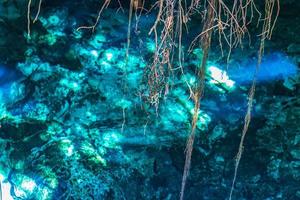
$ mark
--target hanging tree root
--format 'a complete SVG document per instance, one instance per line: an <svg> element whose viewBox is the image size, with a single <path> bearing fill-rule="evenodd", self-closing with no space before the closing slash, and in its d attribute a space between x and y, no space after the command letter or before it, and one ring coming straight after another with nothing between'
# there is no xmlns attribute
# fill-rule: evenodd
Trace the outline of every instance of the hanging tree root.
<svg viewBox="0 0 300 200"><path fill-rule="evenodd" d="M31 6L32 0L30 0L28 1L27 10L27 37L30 38L31 31L30 26L31 23L30 20Z"/></svg>
<svg viewBox="0 0 300 200"><path fill-rule="evenodd" d="M212 32L213 21L215 16L214 8L217 0L208 0L209 3L207 9L207 16L205 16L203 30L204 34L202 34L201 39L201 47L203 51L203 55L200 67L196 72L197 76L197 82L195 90L193 95L194 105L194 111L192 121L192 128L187 142L186 149L186 153L184 169L181 186L180 200L183 200L186 182L188 176L191 163L191 159L193 148L193 146L198 119L198 117L200 110L200 103L204 90L206 65L208 57L211 42Z"/></svg>
<svg viewBox="0 0 300 200"><path fill-rule="evenodd" d="M81 26L76 29L78 31L82 29L92 29L93 33L95 30L95 29L99 23L101 16L101 15L105 8L106 9L108 7L111 1L112 0L105 0L105 1L101 7L98 13L96 20L94 24L90 26Z"/></svg>
<svg viewBox="0 0 300 200"><path fill-rule="evenodd" d="M265 0L265 17L263 23L262 33L260 35L261 39L260 46L258 53L258 59L254 76L251 88L249 93L248 100L248 105L247 110L244 121L244 125L240 142L238 152L236 156L235 163L234 175L230 191L229 200L233 199L232 198L234 187L236 180L239 165L242 155L244 147L244 142L246 134L248 130L251 119L251 113L253 105L253 101L255 93L256 82L257 74L259 70L261 64L264 51L265 41L267 39L271 39L272 34L277 18L279 14L280 7L279 4L279 0ZM274 21L272 18L274 10L274 8L277 3L277 12Z"/></svg>
<svg viewBox="0 0 300 200"><path fill-rule="evenodd" d="M153 26L152 27L149 32L149 34L154 33L155 39L155 51L153 57L153 62L148 67L146 73L146 78L149 92L147 96L150 104L155 106L157 112L159 103L159 99L167 94L168 90L168 73L172 72L171 55L173 54L174 44L174 23L175 25L174 17L174 2L171 0L158 0L159 9L158 14ZM162 22L162 29L158 37L157 31L157 27L160 22Z"/></svg>
<svg viewBox="0 0 300 200"><path fill-rule="evenodd" d="M31 8L32 0L28 0L27 9L27 35L28 39L30 39L31 31ZM35 22L37 21L40 14L41 7L42 3L42 0L39 0L37 13L36 14L34 18L33 23L37 23Z"/></svg>

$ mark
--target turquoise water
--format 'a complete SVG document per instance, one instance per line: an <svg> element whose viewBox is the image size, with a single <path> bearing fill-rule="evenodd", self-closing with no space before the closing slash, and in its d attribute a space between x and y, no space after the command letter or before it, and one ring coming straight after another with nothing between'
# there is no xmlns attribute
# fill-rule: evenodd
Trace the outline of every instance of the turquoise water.
<svg viewBox="0 0 300 200"><path fill-rule="evenodd" d="M131 29L131 43L127 50L128 10L125 2L123 11L115 1L103 13L95 30L77 30L79 26L91 25L95 20L99 5L92 1L83 2L61 1L43 2L38 20L30 25L30 38L27 29L26 12L27 4L17 1L13 3L0 3L0 48L0 170L1 192L2 200L22 199L39 200L51 200L64 199L77 200L162 199L166 200L179 199L181 181L185 159L186 141L191 129L191 121L194 114L194 104L191 93L197 82L195 71L203 54L202 50L196 46L192 52L187 51L197 29L184 34L182 48L184 55L183 72L178 61L178 50L174 51L169 65L165 62L154 74L152 70L155 50L155 36L148 34L157 14L145 11L140 16L134 13ZM295 55L275 47L277 43L271 41L273 47L267 47L258 75L251 124L245 140L244 149L235 187L233 199L271 199L300 199L300 166L299 107L299 70ZM211 200L228 199L234 171L234 164L247 108L247 98L257 61L257 48L256 41L248 48L234 50L228 66L224 61L217 40L213 39L211 50L206 69L205 88L198 117L192 163L186 189L185 199L206 199ZM38 1L32 4L31 22L33 22ZM198 27L198 19L194 17L190 27Z"/></svg>

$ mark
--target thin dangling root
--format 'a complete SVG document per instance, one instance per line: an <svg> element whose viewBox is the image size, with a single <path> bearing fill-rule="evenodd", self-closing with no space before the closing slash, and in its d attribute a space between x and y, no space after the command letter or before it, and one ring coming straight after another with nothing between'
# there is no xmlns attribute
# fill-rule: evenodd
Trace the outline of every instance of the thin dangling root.
<svg viewBox="0 0 300 200"><path fill-rule="evenodd" d="M30 39L31 31L31 22L30 18L31 12L31 8L32 0L28 0L27 9L27 35L28 39ZM41 8L42 0L39 0L38 9L37 13L33 21L34 24L38 19L40 12Z"/></svg>
<svg viewBox="0 0 300 200"><path fill-rule="evenodd" d="M237 155L236 154L235 165L234 175L233 179L230 192L229 199L230 200L232 199L233 192L236 180L239 165L242 155L244 147L244 142L246 134L248 130L251 119L251 113L253 105L253 101L255 93L257 74L259 70L261 64L264 51L265 41L267 39L271 39L273 29L277 19L279 12L280 9L279 4L279 0L276 0L277 8L277 12L273 21L272 18L275 4L275 0L265 0L265 17L262 30L260 46L258 53L258 60L251 88L248 97L248 103L247 112L245 116L244 123L244 125Z"/></svg>
<svg viewBox="0 0 300 200"><path fill-rule="evenodd" d="M206 65L208 57L211 41L212 35L212 31L211 27L213 27L215 13L214 8L216 0L210 0L208 6L207 10L207 15L204 23L203 30L204 34L202 34L201 40L201 44L203 52L203 55L201 63L200 70L198 70L197 75L198 82L195 89L195 92L193 92L194 106L194 110L192 122L192 128L187 142L186 149L186 153L184 169L181 186L180 200L183 200L186 183L190 168L194 141L200 107L200 103L204 90Z"/></svg>
<svg viewBox="0 0 300 200"><path fill-rule="evenodd" d="M30 38L31 31L30 26L31 23L30 20L31 6L32 0L30 0L28 1L27 10L27 37Z"/></svg>
<svg viewBox="0 0 300 200"><path fill-rule="evenodd" d="M33 21L33 24L37 21L40 14L41 7L42 1L43 0L39 0L38 9L37 13Z"/></svg>
<svg viewBox="0 0 300 200"><path fill-rule="evenodd" d="M81 26L76 29L78 31L82 29L92 29L92 31L94 31L98 24L100 20L102 12L108 7L111 1L112 0L105 0L105 1L101 7L99 11L97 16L96 21L92 26Z"/></svg>

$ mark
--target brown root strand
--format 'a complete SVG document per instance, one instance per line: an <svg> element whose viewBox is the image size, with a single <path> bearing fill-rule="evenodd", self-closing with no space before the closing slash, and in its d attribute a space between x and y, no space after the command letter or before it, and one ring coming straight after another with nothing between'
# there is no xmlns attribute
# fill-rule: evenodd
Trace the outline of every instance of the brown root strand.
<svg viewBox="0 0 300 200"><path fill-rule="evenodd" d="M93 33L98 24L100 20L102 12L108 7L111 1L112 0L105 0L105 1L101 7L99 11L97 16L96 21L92 26L81 26L76 29L78 31L80 31L82 29L92 29Z"/></svg>
<svg viewBox="0 0 300 200"><path fill-rule="evenodd" d="M199 70L197 70L197 74L198 82L195 89L194 94L194 111L193 115L191 131L187 142L186 149L186 153L184 169L181 186L180 200L184 200L184 195L187 178L188 177L191 164L191 159L193 148L198 119L199 118L200 106L201 99L204 91L206 65L209 53L212 35L212 31L211 27L213 27L214 19L215 16L214 7L216 3L216 0L210 0L207 10L207 15L204 23L203 30L204 33L201 38L201 47L203 51L203 55L201 63Z"/></svg>
<svg viewBox="0 0 300 200"><path fill-rule="evenodd" d="M244 147L244 141L250 124L251 118L251 113L253 105L253 101L255 93L256 83L256 77L259 70L264 52L265 41L266 39L270 39L272 34L273 28L278 16L280 7L279 6L279 0L276 0L277 4L277 12L274 21L272 20L272 16L274 11L275 1L273 0L265 0L265 19L263 24L261 38L260 47L258 53L258 59L254 76L251 88L248 97L248 103L247 112L245 116L244 123L244 125L240 142L238 152L236 156L235 163L234 175L230 191L229 200L233 199L232 198L234 188L237 176L238 169L242 155Z"/></svg>

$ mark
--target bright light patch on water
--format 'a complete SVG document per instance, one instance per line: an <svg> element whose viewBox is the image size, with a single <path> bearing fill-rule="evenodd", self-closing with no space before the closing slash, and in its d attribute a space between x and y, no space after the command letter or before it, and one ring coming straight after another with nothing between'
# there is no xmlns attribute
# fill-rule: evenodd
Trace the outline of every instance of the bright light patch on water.
<svg viewBox="0 0 300 200"><path fill-rule="evenodd" d="M67 157L69 157L73 155L74 151L74 146L73 146L71 141L67 139L65 139L61 141L60 146L61 151L63 151Z"/></svg>
<svg viewBox="0 0 300 200"><path fill-rule="evenodd" d="M21 184L21 188L30 192L34 192L33 191L36 187L37 186L34 180L30 179L24 179Z"/></svg>
<svg viewBox="0 0 300 200"><path fill-rule="evenodd" d="M156 46L154 42L149 40L148 42L147 40L146 47L147 45L147 50L152 53L154 53L156 49Z"/></svg>
<svg viewBox="0 0 300 200"><path fill-rule="evenodd" d="M111 52L107 52L106 54L105 52L105 56L107 60L108 61L112 61L113 57L113 54Z"/></svg>
<svg viewBox="0 0 300 200"><path fill-rule="evenodd" d="M72 88L76 90L77 88L78 90L79 85L77 84L79 83L73 82L71 85Z"/></svg>
<svg viewBox="0 0 300 200"><path fill-rule="evenodd" d="M49 199L49 197L50 193L48 189L44 188L43 190L42 188L41 195L42 193L41 200L45 200Z"/></svg>
<svg viewBox="0 0 300 200"><path fill-rule="evenodd" d="M188 81L188 82L190 85L194 85L196 82L196 78L194 77L190 77Z"/></svg>
<svg viewBox="0 0 300 200"><path fill-rule="evenodd" d="M93 56L97 58L99 57L99 53L95 50L91 50L90 52L92 56Z"/></svg>
<svg viewBox="0 0 300 200"><path fill-rule="evenodd" d="M117 148L117 144L119 143L122 138L122 135L118 133L113 131L108 131L110 132L107 132L103 134L103 138L104 142L103 141L103 146L110 148Z"/></svg>
<svg viewBox="0 0 300 200"><path fill-rule="evenodd" d="M13 198L10 193L11 188L11 184L8 182L3 181L5 180L5 178L1 173L0 175L1 188L2 192L2 199L5 200L13 200Z"/></svg>
<svg viewBox="0 0 300 200"><path fill-rule="evenodd" d="M79 91L80 89L80 87L78 83L67 79L61 79L60 82L60 84L70 89L75 91Z"/></svg>
<svg viewBox="0 0 300 200"><path fill-rule="evenodd" d="M5 179L3 175L1 173L0 176L0 182L3 183L1 182Z"/></svg>
<svg viewBox="0 0 300 200"><path fill-rule="evenodd" d="M112 69L112 68L111 64L105 61L103 61L99 64L101 64L101 69L102 67L104 71L108 71L108 70Z"/></svg>
<svg viewBox="0 0 300 200"><path fill-rule="evenodd" d="M72 144L71 146L67 148L66 156L68 156L68 157L72 155L73 153L74 147Z"/></svg>
<svg viewBox="0 0 300 200"><path fill-rule="evenodd" d="M282 80L286 78L295 76L298 72L298 68L296 64L287 56L281 53L275 52L268 54L264 55L261 65L259 67L257 77L257 81L261 82L265 82L277 80ZM234 63L229 67L228 72L231 78L239 84L247 84L252 83L255 72L257 65L257 59L246 59L241 62Z"/></svg>
<svg viewBox="0 0 300 200"><path fill-rule="evenodd" d="M210 75L212 79L209 82L209 83L217 85L220 84L224 86L226 86L226 88L231 89L234 87L235 83L233 80L229 79L229 77L226 72L220 69L215 66L210 66L208 69L209 75Z"/></svg>

